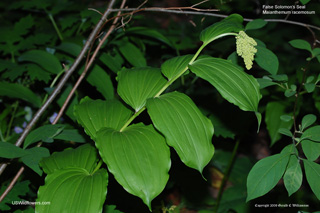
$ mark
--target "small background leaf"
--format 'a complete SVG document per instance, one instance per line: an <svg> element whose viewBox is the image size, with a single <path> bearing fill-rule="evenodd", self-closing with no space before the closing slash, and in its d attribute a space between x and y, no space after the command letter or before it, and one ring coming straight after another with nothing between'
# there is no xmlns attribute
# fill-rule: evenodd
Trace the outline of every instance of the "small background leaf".
<svg viewBox="0 0 320 213"><path fill-rule="evenodd" d="M50 72L50 73L57 74L62 70L62 67L58 59L53 55L45 51L41 50L31 50L29 51L24 53L17 59L20 61L27 61L35 63L39 65L44 69Z"/></svg>
<svg viewBox="0 0 320 213"><path fill-rule="evenodd" d="M13 144L6 142L4 142L0 141L0 157L3 158L7 158L9 159L21 157L27 154L26 150L21 149L21 148L16 146Z"/></svg>
<svg viewBox="0 0 320 213"><path fill-rule="evenodd" d="M310 140L320 142L320 125L315 126L311 127L306 130L305 131L302 135L301 138Z"/></svg>
<svg viewBox="0 0 320 213"><path fill-rule="evenodd" d="M121 53L124 57L132 66L137 67L143 67L147 66L147 63L145 57L144 57L142 52L136 46L129 42L124 42L120 44L119 49Z"/></svg>
<svg viewBox="0 0 320 213"><path fill-rule="evenodd" d="M306 41L305 40L297 39L296 40L292 40L288 43L293 47L299 49L301 49L309 51L311 54L312 52L311 45Z"/></svg>
<svg viewBox="0 0 320 213"><path fill-rule="evenodd" d="M26 151L27 153L28 154L21 157L22 162L30 168L39 175L41 176L42 175L42 171L39 166L39 162L45 157L51 156L49 150L43 147L33 147L35 148L27 149Z"/></svg>
<svg viewBox="0 0 320 213"><path fill-rule="evenodd" d="M302 120L301 127L301 131L305 130L306 128L310 126L315 122L316 122L317 117L316 116L312 114L307 114L309 115L305 115Z"/></svg>
<svg viewBox="0 0 320 213"><path fill-rule="evenodd" d="M252 30L259 29L265 26L268 23L265 20L261 19L255 19L255 20L248 22L245 28L245 30Z"/></svg>

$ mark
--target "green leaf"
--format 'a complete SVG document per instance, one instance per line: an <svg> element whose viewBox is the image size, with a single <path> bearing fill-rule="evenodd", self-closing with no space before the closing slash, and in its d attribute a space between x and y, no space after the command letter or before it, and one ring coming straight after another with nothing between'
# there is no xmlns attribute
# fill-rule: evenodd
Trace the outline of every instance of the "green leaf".
<svg viewBox="0 0 320 213"><path fill-rule="evenodd" d="M69 54L72 56L76 57L80 54L81 50L81 46L80 46L77 44L69 42L63 42L58 46L57 45L56 49L60 50Z"/></svg>
<svg viewBox="0 0 320 213"><path fill-rule="evenodd" d="M28 134L28 135L25 140L24 145L23 147L25 148L34 143L41 141L49 143L51 143L55 140L53 138L57 135L64 129L65 125L59 124L55 124L57 125L45 125L34 130Z"/></svg>
<svg viewBox="0 0 320 213"><path fill-rule="evenodd" d="M41 50L31 50L29 51L24 53L17 59L20 61L27 61L35 63L39 65L44 69L51 73L56 74L57 74L62 71L62 67L58 59L53 55L45 51Z"/></svg>
<svg viewBox="0 0 320 213"><path fill-rule="evenodd" d="M164 138L154 129L152 125L146 126L142 124L128 126L124 131L120 132L111 128L102 128L97 134L96 145L104 162L107 164L109 170L115 177L118 182L123 186L125 190L134 195L140 197L149 208L151 211L151 201L162 192L169 178L168 172L171 165L169 148L166 144Z"/></svg>
<svg viewBox="0 0 320 213"><path fill-rule="evenodd" d="M265 121L269 135L270 135L271 142L271 146L281 138L281 135L280 135L278 130L281 128L290 129L292 126L293 122L290 116L290 122L285 122L280 119L281 115L285 114L285 109L286 107L284 103L280 102L269 102L266 107Z"/></svg>
<svg viewBox="0 0 320 213"><path fill-rule="evenodd" d="M127 28L125 32L128 34L132 34L145 36L156 39L166 44L171 47L173 47L173 46L169 39L168 39L162 34L156 30L145 27L132 27L128 29Z"/></svg>
<svg viewBox="0 0 320 213"><path fill-rule="evenodd" d="M144 57L142 52L136 46L129 42L124 42L120 44L119 49L121 53L124 57L132 66L137 67L143 67L147 66L146 60Z"/></svg>
<svg viewBox="0 0 320 213"><path fill-rule="evenodd" d="M301 131L305 130L306 128L310 126L314 123L316 122L317 117L313 114L307 114L309 115L305 115L302 120L301 127Z"/></svg>
<svg viewBox="0 0 320 213"><path fill-rule="evenodd" d="M168 80L169 81L181 75L181 73L185 71L188 67L188 65L191 60L193 56L194 55L184 55L186 56L181 56L175 57L164 62L161 66L161 70L164 76L166 76Z"/></svg>
<svg viewBox="0 0 320 213"><path fill-rule="evenodd" d="M19 22L16 22L14 26L14 32L19 35L24 35L28 33L31 28L32 28L34 24L34 20L32 16L29 13L29 15L24 17L19 20Z"/></svg>
<svg viewBox="0 0 320 213"><path fill-rule="evenodd" d="M0 96L6 96L12 98L16 98L21 99L30 103L37 107L40 107L41 105L41 99L34 93L28 88L23 86L19 84L3 82L0 82Z"/></svg>
<svg viewBox="0 0 320 213"><path fill-rule="evenodd" d="M235 133L226 126L225 121L222 121L218 116L212 115L209 118L212 123L214 127L214 133L216 137L218 137L220 136L224 138L230 138L234 139L235 135Z"/></svg>
<svg viewBox="0 0 320 213"><path fill-rule="evenodd" d="M18 201L22 200L21 196L23 197L27 195L28 192L30 192L30 188L29 187L30 182L29 180L25 180L23 181L17 182L9 192L0 203L0 210L3 211L9 210L11 209L9 205L6 204L8 204L12 205L13 200L14 201ZM3 184L1 187L0 194L2 195L5 190L8 186L8 184Z"/></svg>
<svg viewBox="0 0 320 213"><path fill-rule="evenodd" d="M165 85L167 81L162 75L159 69L155 68L149 68L139 68L127 69L119 72L118 77L118 93L123 100L129 105L137 112L144 107L147 99L155 96L159 91Z"/></svg>
<svg viewBox="0 0 320 213"><path fill-rule="evenodd" d="M109 127L118 130L124 125L131 116L134 113L118 100L109 100L105 101L99 100L92 100L87 97L81 101L79 105L75 106L75 115L79 124L81 124L84 128L86 133L94 140L96 137L96 132L103 127Z"/></svg>
<svg viewBox="0 0 320 213"><path fill-rule="evenodd" d="M39 66L35 64L28 64L27 67L28 75L29 75L31 80L36 80L43 81L47 84L51 78L50 73L49 73L44 70Z"/></svg>
<svg viewBox="0 0 320 213"><path fill-rule="evenodd" d="M45 157L51 156L50 155L50 153L48 149L41 147L36 147L29 149L25 150L27 154L27 155L22 156L21 159L24 164L30 168L40 176L42 175L42 171L39 166L39 162Z"/></svg>
<svg viewBox="0 0 320 213"><path fill-rule="evenodd" d="M223 59L218 58L206 57L208 58L199 59L192 63L189 67L193 73L202 78L210 82L219 92L223 97L231 103L235 104L241 109L245 111L252 111L257 112L258 104L261 97L258 81L252 76L247 74L241 70L231 62Z"/></svg>
<svg viewBox="0 0 320 213"><path fill-rule="evenodd" d="M300 0L300 1L303 5L307 4L310 0Z"/></svg>
<svg viewBox="0 0 320 213"><path fill-rule="evenodd" d="M77 129L63 129L62 132L55 136L53 139L56 139L70 141L79 143L83 143L86 142L85 138L81 135Z"/></svg>
<svg viewBox="0 0 320 213"><path fill-rule="evenodd" d="M310 93L311 93L315 90L316 86L314 83L305 83L304 85L307 92Z"/></svg>
<svg viewBox="0 0 320 213"><path fill-rule="evenodd" d="M212 144L212 138L214 130L212 124L209 119L204 116L189 97L182 93L176 92L172 92L153 99L149 99L147 102L147 110L156 128L166 137L167 143L175 149L183 163L192 168L196 169L201 173L212 157L214 152L214 148Z"/></svg>
<svg viewBox="0 0 320 213"><path fill-rule="evenodd" d="M233 14L222 20L212 25L203 30L200 35L200 39L204 44L203 43L204 46L213 41L230 33L234 32L238 32L242 30L243 28L242 24L243 20L243 17L237 14Z"/></svg>
<svg viewBox="0 0 320 213"><path fill-rule="evenodd" d="M115 73L116 73L121 70L121 67L123 63L124 62L122 58L119 54L115 56L111 56L110 54L102 53L103 54L99 57L100 61L104 63L109 69Z"/></svg>
<svg viewBox="0 0 320 213"><path fill-rule="evenodd" d="M35 212L39 212L43 213L50 212L75 212L79 213L98 212L102 212L102 208L107 194L108 175L106 169L101 169L92 174L83 168L74 167L56 171L53 173L46 176L45 185L39 188L37 202L46 202L50 201L50 205L36 205Z"/></svg>
<svg viewBox="0 0 320 213"><path fill-rule="evenodd" d="M270 86L277 85L277 83L273 82L272 79L266 78L257 78L258 84L259 82L260 89L262 89Z"/></svg>
<svg viewBox="0 0 320 213"><path fill-rule="evenodd" d="M261 46L256 46L257 51L255 59L256 63L262 68L270 73L270 74L275 75L277 74L279 66L279 62L278 58L273 52L266 48Z"/></svg>
<svg viewBox="0 0 320 213"><path fill-rule="evenodd" d="M311 127L304 132L301 137L302 139L306 139L318 142L320 142L320 125L315 126Z"/></svg>
<svg viewBox="0 0 320 213"><path fill-rule="evenodd" d="M261 19L255 19L255 20L248 22L245 28L245 30L253 30L262 28L268 23L265 20Z"/></svg>
<svg viewBox="0 0 320 213"><path fill-rule="evenodd" d="M281 115L280 118L282 121L287 122L294 120L293 119L293 117L289 115Z"/></svg>
<svg viewBox="0 0 320 213"><path fill-rule="evenodd" d="M312 52L311 45L306 41L305 40L297 39L296 40L292 40L288 43L293 47L299 49L301 49L309 51L311 54Z"/></svg>
<svg viewBox="0 0 320 213"><path fill-rule="evenodd" d="M286 169L287 164L289 160L290 154L286 153L278 154L271 156L265 158L259 161L254 165L249 174L247 180L247 190L248 194L246 202L248 201L264 195L269 192L273 188L274 188L284 173Z"/></svg>
<svg viewBox="0 0 320 213"><path fill-rule="evenodd" d="M300 162L296 155L291 155L289 161L286 172L285 173L283 178L284 182L284 184L288 192L289 196L290 196L298 190L302 184L303 175L302 174L302 170L299 162Z"/></svg>
<svg viewBox="0 0 320 213"><path fill-rule="evenodd" d="M98 160L97 157L97 150L92 146L88 144L86 144L74 149L65 149L65 150L61 152L57 152L53 153L50 157L46 158L43 159L40 163L40 165L43 169L46 174L51 174L58 170L63 170L69 168L82 168L89 172L90 173L92 173L95 167Z"/></svg>
<svg viewBox="0 0 320 213"><path fill-rule="evenodd" d="M305 139L307 140L303 140L301 143L303 151L308 160L313 161L314 161L319 157L320 153L320 143L309 140Z"/></svg>
<svg viewBox="0 0 320 213"><path fill-rule="evenodd" d="M311 188L311 189L318 199L319 201L320 199L320 187L319 183L320 175L320 165L316 163L309 160L304 159L303 161L304 163L306 178Z"/></svg>
<svg viewBox="0 0 320 213"><path fill-rule="evenodd" d="M291 131L289 129L285 128L280 128L278 131L279 133L285 135L289 137L293 137L293 135Z"/></svg>
<svg viewBox="0 0 320 213"><path fill-rule="evenodd" d="M105 99L113 99L114 97L114 88L110 77L100 66L96 65L95 65L91 71L89 73L86 78L86 79L91 85L96 87L98 91L102 94Z"/></svg>
<svg viewBox="0 0 320 213"><path fill-rule="evenodd" d="M4 142L0 141L0 157L3 158L8 158L8 159L21 157L27 154L26 150L21 149L21 148L16 146L13 144L6 142Z"/></svg>

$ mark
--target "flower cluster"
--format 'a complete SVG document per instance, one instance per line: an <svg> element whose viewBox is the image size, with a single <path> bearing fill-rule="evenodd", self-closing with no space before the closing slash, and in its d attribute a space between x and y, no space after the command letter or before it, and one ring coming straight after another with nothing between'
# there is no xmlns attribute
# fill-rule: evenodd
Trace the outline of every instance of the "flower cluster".
<svg viewBox="0 0 320 213"><path fill-rule="evenodd" d="M257 50L254 46L258 45L257 44L255 40L247 35L244 31L240 31L236 38L237 54L243 58L245 63L246 67L248 70L252 68L253 60L254 60L254 56L257 51Z"/></svg>

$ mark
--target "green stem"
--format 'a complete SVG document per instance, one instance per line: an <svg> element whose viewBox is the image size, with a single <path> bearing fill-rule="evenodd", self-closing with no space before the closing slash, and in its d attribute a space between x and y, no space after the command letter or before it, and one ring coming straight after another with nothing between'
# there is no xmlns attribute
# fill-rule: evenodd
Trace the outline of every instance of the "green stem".
<svg viewBox="0 0 320 213"><path fill-rule="evenodd" d="M233 164L235 159L239 144L239 140L237 140L233 150L231 158L229 162L224 176L220 187L217 199L215 208L213 212L216 213L218 210L219 206L223 193L224 189L228 179L229 179L229 176L232 169Z"/></svg>
<svg viewBox="0 0 320 213"><path fill-rule="evenodd" d="M16 111L18 107L19 103L17 100L13 105L13 112L11 118L9 122L8 128L7 129L6 138L8 138L10 133L11 128L16 112Z"/></svg>
<svg viewBox="0 0 320 213"><path fill-rule="evenodd" d="M59 78L65 71L66 70L61 70L63 71L59 72L50 85L50 88L54 87L55 84ZM47 94L46 94L42 103L45 103L49 95Z"/></svg>
<svg viewBox="0 0 320 213"><path fill-rule="evenodd" d="M98 170L99 170L103 162L104 161L100 160L95 168L91 174L92 175Z"/></svg>
<svg viewBox="0 0 320 213"><path fill-rule="evenodd" d="M121 133L128 125L130 125L131 122L139 115L147 108L145 106L142 108L133 115L130 117L130 118L124 125L120 130Z"/></svg>
<svg viewBox="0 0 320 213"><path fill-rule="evenodd" d="M56 23L51 13L48 13L49 18L51 21L57 33L60 40L62 41L63 39L62 35L59 29L58 28Z"/></svg>
<svg viewBox="0 0 320 213"><path fill-rule="evenodd" d="M11 62L14 63L15 63L14 52L14 51L9 52L11 53Z"/></svg>
<svg viewBox="0 0 320 213"><path fill-rule="evenodd" d="M79 35L80 31L82 27L86 21L86 19L82 19L81 23L78 28L76 34L77 35Z"/></svg>

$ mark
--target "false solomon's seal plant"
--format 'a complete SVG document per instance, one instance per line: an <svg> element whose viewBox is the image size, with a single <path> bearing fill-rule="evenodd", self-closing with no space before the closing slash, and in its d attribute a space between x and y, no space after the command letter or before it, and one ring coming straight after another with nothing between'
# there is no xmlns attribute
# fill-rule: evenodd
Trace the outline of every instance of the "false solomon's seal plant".
<svg viewBox="0 0 320 213"><path fill-rule="evenodd" d="M251 68L255 50L253 40L244 33L242 24L243 19L240 15L234 14L221 21L210 26L201 33L200 40L204 43L194 55L179 56L168 60L162 64L161 69L149 67L126 69L121 70L118 74L118 84L117 91L122 100L93 100L86 97L75 107L74 112L79 123L95 143L96 149L88 144L74 150L70 149L61 153L56 153L42 161L41 165L47 175L44 186L40 187L37 201L52 201L50 206L36 206L36 212L101 212L107 194L108 178L108 172L112 173L117 181L127 192L137 196L152 210L151 201L163 191L169 178L169 171L171 166L170 151L169 146L175 150L183 163L187 166L197 170L202 174L204 168L212 158L214 154L212 139L214 132L214 128L210 120L205 117L190 97L177 91L166 93L166 89L189 70L197 76L207 81L214 86L225 99L245 111L251 111L255 113L260 124L261 117L258 111L258 104L261 97L257 80L229 60L207 56L200 56L201 51L214 40L227 36L233 36L237 37L238 54L243 57L247 68ZM132 123L145 109L150 116L152 123L148 125L141 123ZM104 162L109 170L100 168Z"/></svg>

